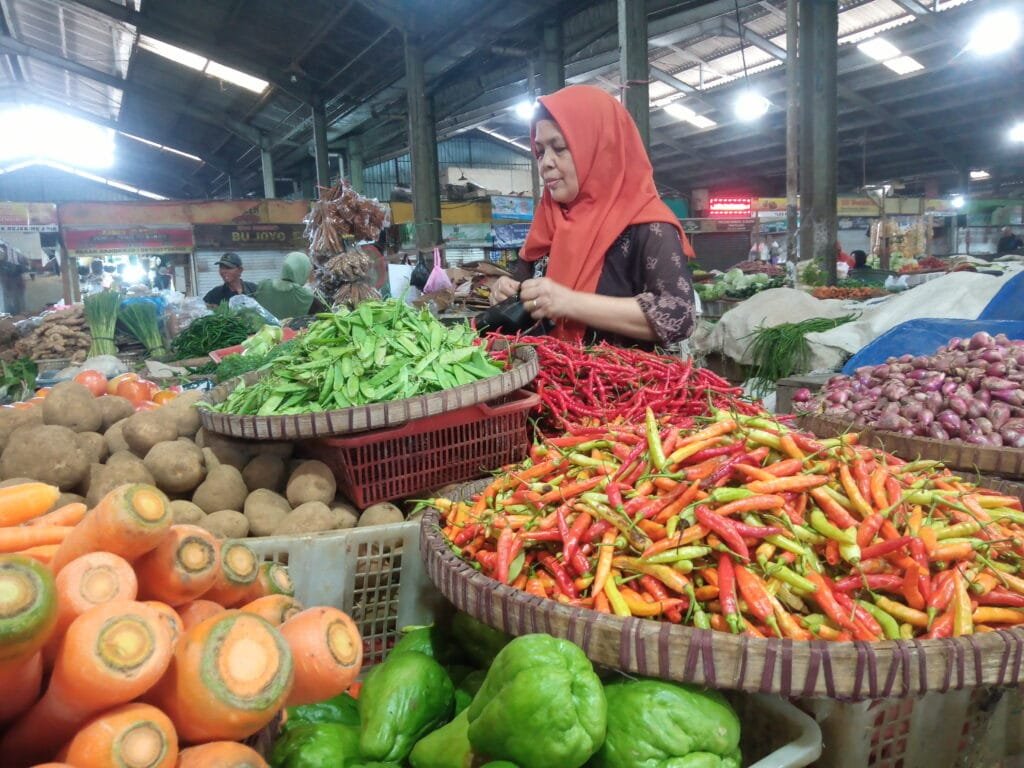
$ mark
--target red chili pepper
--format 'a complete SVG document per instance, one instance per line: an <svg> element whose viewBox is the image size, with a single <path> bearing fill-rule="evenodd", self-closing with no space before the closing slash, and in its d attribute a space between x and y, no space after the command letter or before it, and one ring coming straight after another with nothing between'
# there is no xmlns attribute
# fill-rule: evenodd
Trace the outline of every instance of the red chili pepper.
<svg viewBox="0 0 1024 768"><path fill-rule="evenodd" d="M733 564L729 555L725 553L720 553L718 559L718 577L719 599L721 606L730 630L737 635L743 631L743 623L738 608L735 590L735 577Z"/></svg>
<svg viewBox="0 0 1024 768"><path fill-rule="evenodd" d="M881 514L876 512L868 516L860 525L857 530L857 542L862 550L869 547L883 524L884 520Z"/></svg>
<svg viewBox="0 0 1024 768"><path fill-rule="evenodd" d="M772 627L777 635L781 636L774 614L772 603L764 584L758 577L743 566L739 565L734 568L735 579L740 592L750 612L763 623Z"/></svg>
<svg viewBox="0 0 1024 768"><path fill-rule="evenodd" d="M712 458L723 456L730 456L744 451L745 445L742 441L737 441L726 445L714 447L701 450L687 458L682 463L683 466L690 466L698 464Z"/></svg>
<svg viewBox="0 0 1024 768"><path fill-rule="evenodd" d="M870 590L883 591L898 595L903 585L903 578L895 574L865 574L860 576L854 575L845 577L836 581L834 586L835 590L843 592L851 592L864 587Z"/></svg>
<svg viewBox="0 0 1024 768"><path fill-rule="evenodd" d="M585 512L581 512L574 521L573 525L569 529L568 534L565 536L563 550L564 558L566 562L572 561L574 555L578 550L580 540L583 534L589 527L591 523L591 516Z"/></svg>
<svg viewBox="0 0 1024 768"><path fill-rule="evenodd" d="M770 535L781 535L785 534L785 530L777 526L757 526L749 525L736 521L731 521L733 527L742 537L760 539Z"/></svg>
<svg viewBox="0 0 1024 768"><path fill-rule="evenodd" d="M815 488L808 491L811 497L825 514L833 524L845 530L858 524L857 520L845 509L841 506L830 496L826 492L819 488Z"/></svg>
<svg viewBox="0 0 1024 768"><path fill-rule="evenodd" d="M563 539L561 532L556 529L545 530L537 529L520 531L519 535L524 541L547 542L561 542Z"/></svg>
<svg viewBox="0 0 1024 768"><path fill-rule="evenodd" d="M587 542L594 543L600 541L605 531L610 530L613 526L605 520L596 520L589 528L582 538Z"/></svg>
<svg viewBox="0 0 1024 768"><path fill-rule="evenodd" d="M814 570L808 569L804 576L817 586L817 590L809 597L815 601L829 619L839 626L856 634L860 631L852 617L852 613L845 611L837 600L836 596L827 580Z"/></svg>
<svg viewBox="0 0 1024 768"><path fill-rule="evenodd" d="M846 593L833 592L834 599L847 614L854 617L854 622L856 629L854 635L857 639L866 640L876 640L884 636L884 631L875 618L865 609L853 601Z"/></svg>
<svg viewBox="0 0 1024 768"><path fill-rule="evenodd" d="M907 568L901 590L901 592L905 598L908 605L917 610L924 610L926 606L926 602L919 589L919 578L920 568L916 565L912 568Z"/></svg>
<svg viewBox="0 0 1024 768"><path fill-rule="evenodd" d="M652 576L646 574L641 576L639 580L641 585L649 595L659 602L665 602L673 600L664 585L658 580ZM664 613L666 619L673 623L681 623L683 617L681 610L686 608L689 604L688 598L684 598L681 603L671 603L672 607L666 609Z"/></svg>
<svg viewBox="0 0 1024 768"><path fill-rule="evenodd" d="M933 639L948 638L952 636L953 626L953 611L950 609L932 623L929 631L923 637L926 639Z"/></svg>
<svg viewBox="0 0 1024 768"><path fill-rule="evenodd" d="M704 505L698 505L695 512L697 522L701 525L718 535L729 549L744 560L749 560L749 550L742 536L735 528L732 520L717 514Z"/></svg>
<svg viewBox="0 0 1024 768"><path fill-rule="evenodd" d="M572 578L565 569L563 565L556 560L554 556L546 552L538 553L538 561L541 565L554 579L559 590L568 597L573 598L578 598L579 594L574 583Z"/></svg>
<svg viewBox="0 0 1024 768"><path fill-rule="evenodd" d="M919 538L915 537L910 540L909 547L911 556L919 566L918 576L919 582L919 591L926 602L930 595L931 585L928 575L931 571L929 555L925 547L924 542Z"/></svg>
<svg viewBox="0 0 1024 768"><path fill-rule="evenodd" d="M861 551L861 557L862 561L884 556L910 545L913 537L901 537L897 539L885 541L869 546L863 547Z"/></svg>
<svg viewBox="0 0 1024 768"><path fill-rule="evenodd" d="M1001 587L996 587L987 593L974 598L979 605L1014 607L1024 607L1024 595L1020 595L1009 591Z"/></svg>
<svg viewBox="0 0 1024 768"><path fill-rule="evenodd" d="M840 554L838 542L830 538L825 545L825 553L826 562L831 566L837 566L841 561L841 554Z"/></svg>
<svg viewBox="0 0 1024 768"><path fill-rule="evenodd" d="M453 543L457 546L463 546L473 540L483 529L481 525L477 524L471 524L464 527L453 539Z"/></svg>
<svg viewBox="0 0 1024 768"><path fill-rule="evenodd" d="M509 572L511 562L514 556L512 553L514 544L516 541L516 536L513 530L508 527L504 527L498 537L497 546L497 558L494 575L494 578L502 584L507 584L509 581Z"/></svg>

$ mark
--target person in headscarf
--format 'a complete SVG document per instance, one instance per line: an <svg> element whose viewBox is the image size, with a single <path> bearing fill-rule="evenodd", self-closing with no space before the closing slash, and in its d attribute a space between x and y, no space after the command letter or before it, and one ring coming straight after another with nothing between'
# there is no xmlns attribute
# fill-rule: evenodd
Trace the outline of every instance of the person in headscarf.
<svg viewBox="0 0 1024 768"><path fill-rule="evenodd" d="M322 309L322 305L315 298L315 294L307 285L312 269L311 261L304 252L289 252L283 261L280 279L268 279L261 282L253 295L258 303L279 319L297 317Z"/></svg>
<svg viewBox="0 0 1024 768"><path fill-rule="evenodd" d="M688 337L694 328L694 297L687 261L694 254L677 217L659 198L653 176L653 170L635 123L622 105L606 92L592 86L570 86L540 99L531 128L531 139L544 189L513 277L499 279L491 291L493 304L518 293L533 318L553 323L552 334L564 339L591 342L603 340L618 344L648 347L669 345Z"/></svg>

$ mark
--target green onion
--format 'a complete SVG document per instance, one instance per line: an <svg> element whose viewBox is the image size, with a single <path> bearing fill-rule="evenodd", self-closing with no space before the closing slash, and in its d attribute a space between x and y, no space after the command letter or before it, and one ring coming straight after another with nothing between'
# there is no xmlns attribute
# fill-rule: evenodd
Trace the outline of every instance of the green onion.
<svg viewBox="0 0 1024 768"><path fill-rule="evenodd" d="M158 325L156 306L148 301L137 301L130 304L122 305L119 311L118 318L129 332L144 345L148 353L155 358L166 354L163 338Z"/></svg>
<svg viewBox="0 0 1024 768"><path fill-rule="evenodd" d="M788 323L766 328L760 327L752 334L753 338L748 347L753 361L752 380L752 393L762 397L773 389L777 381L798 373L803 373L809 364L810 348L805 336L809 333L827 331L856 319L855 314L834 318L813 318L797 323Z"/></svg>
<svg viewBox="0 0 1024 768"><path fill-rule="evenodd" d="M113 291L106 290L87 295L83 300L86 319L89 326L92 341L89 351L89 356L104 355L117 355L117 349L114 342L114 335L120 301L120 295Z"/></svg>

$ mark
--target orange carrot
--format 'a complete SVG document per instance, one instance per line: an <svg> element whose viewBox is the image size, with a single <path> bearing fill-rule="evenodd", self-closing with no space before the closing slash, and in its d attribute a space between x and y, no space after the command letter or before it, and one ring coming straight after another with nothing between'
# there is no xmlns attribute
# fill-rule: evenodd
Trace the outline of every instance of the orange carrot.
<svg viewBox="0 0 1024 768"><path fill-rule="evenodd" d="M240 601L240 605L254 601L265 596L279 594L289 596L294 596L294 585L288 572L287 567L279 563L271 562L263 562L260 566L257 578L250 586L246 592L244 599Z"/></svg>
<svg viewBox="0 0 1024 768"><path fill-rule="evenodd" d="M112 552L130 561L155 548L164 537L172 522L172 515L167 497L155 487L142 484L121 485L106 495L92 511L69 534L56 554L51 565L54 572L58 572L72 560L86 553L99 550Z"/></svg>
<svg viewBox="0 0 1024 768"><path fill-rule="evenodd" d="M49 565L52 561L54 555L59 548L60 544L46 544L27 548L19 551L16 554L31 558L44 565Z"/></svg>
<svg viewBox="0 0 1024 768"><path fill-rule="evenodd" d="M151 688L167 669L172 653L169 634L162 628L160 615L151 608L135 601L114 601L89 609L70 624L61 647L46 692L27 713L13 723L0 742L0 754L12 764L23 764L50 758L59 745L68 741L84 721L107 709L133 700Z"/></svg>
<svg viewBox="0 0 1024 768"><path fill-rule="evenodd" d="M358 628L347 614L333 607L320 606L308 609L287 620L279 629L292 651L295 667L295 683L287 701L289 707L322 701L344 692L358 676L362 662L362 639Z"/></svg>
<svg viewBox="0 0 1024 768"><path fill-rule="evenodd" d="M167 674L146 696L146 700L161 708L172 720L181 739L188 742L244 739L267 725L283 705L292 687L293 675L292 655L284 636L261 617L231 609L211 617L190 629L182 636Z"/></svg>
<svg viewBox="0 0 1024 768"><path fill-rule="evenodd" d="M259 754L251 748L233 741L216 741L188 748L179 752L177 768L244 768L267 768L267 764Z"/></svg>
<svg viewBox="0 0 1024 768"><path fill-rule="evenodd" d="M180 616L173 608L165 603L157 601L142 601L147 605L156 610L161 617L166 628L170 635L172 646L176 646L179 638L184 631L184 625Z"/></svg>
<svg viewBox="0 0 1024 768"><path fill-rule="evenodd" d="M48 666L52 664L65 633L73 620L95 606L117 600L135 600L137 593L136 575L127 561L109 552L92 552L70 562L56 577L58 604L57 622L54 632L44 648L44 657Z"/></svg>
<svg viewBox="0 0 1024 768"><path fill-rule="evenodd" d="M212 587L217 579L218 543L213 534L195 525L172 525L169 532L157 547L138 558L133 564L139 579L141 599L160 601L172 606L180 605L200 597Z"/></svg>
<svg viewBox="0 0 1024 768"><path fill-rule="evenodd" d="M233 607L245 601L246 595L258 577L260 566L257 556L249 546L240 541L220 541L220 566L217 570L217 579L212 588L204 594L204 599L211 600L227 608Z"/></svg>
<svg viewBox="0 0 1024 768"><path fill-rule="evenodd" d="M114 708L93 719L82 727L61 751L59 757L73 765L94 768L124 768L128 766L143 768L174 768L178 759L178 739L173 724L163 712L147 704L132 703Z"/></svg>
<svg viewBox="0 0 1024 768"><path fill-rule="evenodd" d="M0 528L0 553L14 553L42 545L61 544L70 534L75 529L70 526L16 526L14 527Z"/></svg>
<svg viewBox="0 0 1024 768"><path fill-rule="evenodd" d="M240 610L259 615L275 626L279 626L286 621L303 610L302 605L292 597L277 594L261 597L242 606Z"/></svg>
<svg viewBox="0 0 1024 768"><path fill-rule="evenodd" d="M78 502L72 502L26 522L26 526L49 525L73 526L78 524L85 516L87 511L87 507L84 503Z"/></svg>
<svg viewBox="0 0 1024 768"><path fill-rule="evenodd" d="M0 714L0 724L8 721L24 712L37 700L40 694L43 676L43 664L41 652L36 652L27 659L21 658L0 662Z"/></svg>
<svg viewBox="0 0 1024 768"><path fill-rule="evenodd" d="M39 482L31 482L0 488L0 527L15 526L45 513L50 510L60 495L60 489L54 486Z"/></svg>
<svg viewBox="0 0 1024 768"><path fill-rule="evenodd" d="M221 605L210 600L198 599L177 607L178 614L181 619L183 628L186 632L208 618L223 612L225 609Z"/></svg>
<svg viewBox="0 0 1024 768"><path fill-rule="evenodd" d="M52 574L45 566L31 559L18 555L0 555L0 663L26 660L42 648L52 632L57 619L57 590ZM0 683L0 695L5 687Z"/></svg>

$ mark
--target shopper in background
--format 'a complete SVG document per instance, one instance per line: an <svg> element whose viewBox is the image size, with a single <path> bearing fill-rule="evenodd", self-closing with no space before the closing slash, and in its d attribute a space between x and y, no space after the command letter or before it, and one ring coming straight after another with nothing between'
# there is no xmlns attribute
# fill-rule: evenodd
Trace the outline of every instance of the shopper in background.
<svg viewBox="0 0 1024 768"><path fill-rule="evenodd" d="M571 86L539 99L530 135L545 190L518 261L512 267L516 279L501 277L490 292L493 304L517 293L534 319L553 323L552 333L560 338L644 346L667 346L688 337L694 327L694 297L686 259L694 254L677 218L658 196L650 163L635 124L623 106L606 92L592 86Z"/></svg>
<svg viewBox="0 0 1024 768"><path fill-rule="evenodd" d="M312 270L312 265L307 255L302 252L291 252L286 255L279 279L267 279L260 283L253 296L262 306L279 319L290 318L308 314L312 311L323 311L324 307L316 298L312 290L307 286Z"/></svg>
<svg viewBox="0 0 1024 768"><path fill-rule="evenodd" d="M1001 232L1001 236L997 245L997 255L1002 255L1007 253L1024 251L1024 241L1009 227L1004 227Z"/></svg>
<svg viewBox="0 0 1024 768"><path fill-rule="evenodd" d="M257 288L256 284L242 280L243 266L242 261L238 254L230 252L224 254L217 263L223 284L211 290L203 297L203 301L209 306L216 306L223 302L228 301L235 295L252 295Z"/></svg>

